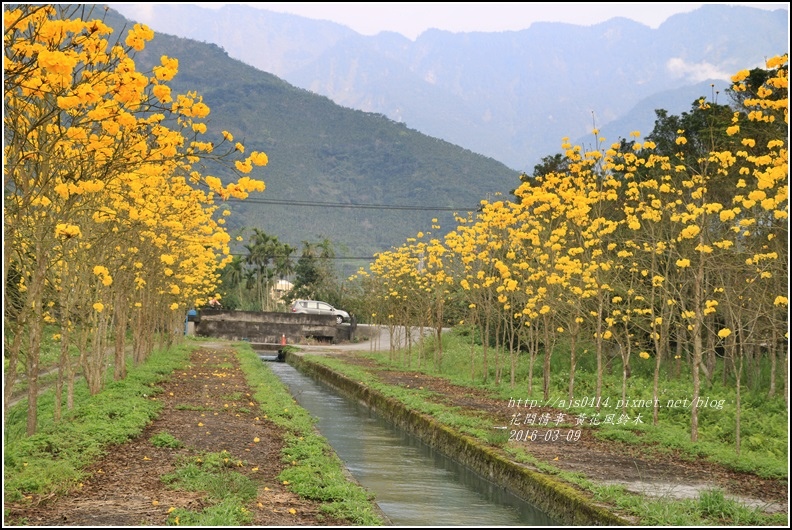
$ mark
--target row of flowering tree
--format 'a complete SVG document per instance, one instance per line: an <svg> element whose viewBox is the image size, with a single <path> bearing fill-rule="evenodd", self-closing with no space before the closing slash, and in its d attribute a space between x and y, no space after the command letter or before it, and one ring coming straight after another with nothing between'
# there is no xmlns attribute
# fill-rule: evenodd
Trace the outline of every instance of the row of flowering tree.
<svg viewBox="0 0 792 530"><path fill-rule="evenodd" d="M666 363L688 363L692 380L691 439L698 439L698 406L702 377L712 380L717 351L724 351L723 378L736 382L738 423L741 377L760 378L760 360L769 357L771 365L769 395L775 394L778 358L787 363L788 289L788 56L768 59L766 69L745 70L733 76L732 107L701 99L691 113L671 118L659 110L656 130L641 142L639 132L606 148L595 129L596 147L585 151L564 141L564 155L545 159L545 170L530 177L523 175L512 200L482 201L480 211L458 220L458 227L440 239L423 233L400 248L379 254L369 271L360 271L377 321L442 327L444 302L459 301L467 308L466 322L475 325L484 338L481 354L471 350L470 377L487 379L493 371L498 381L508 372L513 387L519 350L528 350L528 393L532 393L534 361L542 357L543 397L550 397L552 348L562 336L568 346L568 395L571 400L575 390L575 368L583 347L591 347L596 358L596 398L601 396L604 364L612 357L621 361L623 404L633 361L654 362L654 422L658 417L660 375Z"/></svg>
<svg viewBox="0 0 792 530"><path fill-rule="evenodd" d="M126 377L126 332L131 329L133 360L138 364L153 350L155 335L169 339L184 321L186 310L216 293L218 269L230 260L229 236L222 226L228 211L219 211L218 201L231 197L243 199L251 192L264 190L264 183L243 175L268 162L265 154L254 152L244 157L244 147L227 132L209 138L205 120L210 110L197 93L173 94L168 84L177 73L178 61L164 55L150 73L138 72L132 57L154 36L146 26L137 24L111 44L113 29L91 14L89 6L27 5L6 8L4 15L4 278L4 348L8 366L5 376L5 408L23 366L28 386L27 434L36 432L38 378L44 330L56 326L61 351L56 394L56 420L61 416L63 386L67 386L67 406L71 405L75 371L81 370L93 394L102 388L110 352L114 352L114 378ZM237 180L224 185L220 178L202 173L203 163L210 160L226 164ZM77 346L79 360L76 364L69 352Z"/></svg>

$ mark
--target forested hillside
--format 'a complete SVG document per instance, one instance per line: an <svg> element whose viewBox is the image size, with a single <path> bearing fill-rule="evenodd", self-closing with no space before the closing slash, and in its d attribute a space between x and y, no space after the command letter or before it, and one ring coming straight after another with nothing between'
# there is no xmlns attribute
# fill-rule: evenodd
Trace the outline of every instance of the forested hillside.
<svg viewBox="0 0 792 530"><path fill-rule="evenodd" d="M136 58L140 70L148 70L165 55L179 59L179 73L171 84L176 92L197 91L211 110L209 120L215 130L227 130L244 142L248 150L266 152L270 163L257 176L266 182L266 190L241 203L229 203L232 214L227 225L231 231L254 226L297 247L303 241L332 240L339 256L365 257L403 242L404 238L431 227L433 217L443 227L455 224L453 214L475 210L482 198L508 192L519 184L517 172L494 160L414 131L381 115L341 107L325 97L294 87L274 76L230 58L219 46L158 34ZM107 23L118 28L133 24L110 10ZM344 208L337 205L384 205L392 208Z"/></svg>

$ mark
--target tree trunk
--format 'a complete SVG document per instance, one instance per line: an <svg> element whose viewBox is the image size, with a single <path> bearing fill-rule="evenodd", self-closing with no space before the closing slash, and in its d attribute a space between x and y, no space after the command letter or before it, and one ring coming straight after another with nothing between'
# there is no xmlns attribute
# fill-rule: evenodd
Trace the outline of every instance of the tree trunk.
<svg viewBox="0 0 792 530"><path fill-rule="evenodd" d="M570 348L570 371L569 375L568 398L570 401L574 399L575 368L576 370L576 356L577 328L571 335Z"/></svg>
<svg viewBox="0 0 792 530"><path fill-rule="evenodd" d="M514 328L513 319L511 322L509 340L510 373L510 388L514 389L515 385L516 374L517 360L517 351L519 351L519 339L517 342L517 349L515 349L515 336L516 332Z"/></svg>
<svg viewBox="0 0 792 530"><path fill-rule="evenodd" d="M444 310L442 297L436 302L435 319L436 337L437 347L436 345L437 367L438 371L442 371L443 351L442 336L443 318Z"/></svg>
<svg viewBox="0 0 792 530"><path fill-rule="evenodd" d="M38 328L35 324L31 326L30 337L30 350L27 355L26 370L28 386L28 400L26 432L28 436L35 435L37 428L37 409L38 387L39 355L35 348L36 342L40 347L41 334L40 330L35 330L31 328Z"/></svg>
<svg viewBox="0 0 792 530"><path fill-rule="evenodd" d="M86 380L88 384L90 395L96 395L102 390L106 361L106 354L107 316L100 313L97 319L91 348L85 358L83 369Z"/></svg>
<svg viewBox="0 0 792 530"><path fill-rule="evenodd" d="M603 344L602 329L602 319L604 307L604 298L602 293L600 290L599 297L599 303L596 327L597 331L596 344L596 367L597 371L596 378L596 383L595 398L598 403L600 399L602 388L602 379L603 375L602 370L602 348Z"/></svg>
<svg viewBox="0 0 792 530"><path fill-rule="evenodd" d="M736 454L739 455L741 451L741 377L743 366L742 355L740 355L739 365L736 371L736 397L735 430L735 446Z"/></svg>
<svg viewBox="0 0 792 530"><path fill-rule="evenodd" d="M782 349L785 369L783 371L784 376L783 381L784 383L783 388L783 392L786 408L789 412L789 388L788 384L789 374L789 370L788 349L785 342L782 346Z"/></svg>
<svg viewBox="0 0 792 530"><path fill-rule="evenodd" d="M670 315L666 315L663 320L664 324L660 326L662 331L658 332L655 328L655 335L653 339L655 350L655 363L653 381L653 425L657 425L659 418L659 383L662 360L669 346L669 339L668 334Z"/></svg>
<svg viewBox="0 0 792 530"><path fill-rule="evenodd" d="M698 436L698 401L700 394L700 381L699 368L702 362L703 346L702 334L703 320L702 309L701 311L704 273L703 257L699 259L699 264L695 280L694 295L694 306L695 314L693 326L693 340L694 356L692 369L693 371L693 400L691 408L691 442L697 442Z"/></svg>
<svg viewBox="0 0 792 530"><path fill-rule="evenodd" d="M538 333L534 321L529 328L530 337L529 342L530 357L529 361L528 384L528 395L533 397L533 372L538 346Z"/></svg>
<svg viewBox="0 0 792 530"><path fill-rule="evenodd" d="M116 294L114 311L115 313L115 334L114 379L116 381L125 379L127 374L126 368L125 343L127 326L128 304L122 289L119 289Z"/></svg>
<svg viewBox="0 0 792 530"><path fill-rule="evenodd" d="M552 350L552 344L550 344L550 328L549 330L550 323L547 314L543 315L544 341L544 354L545 354L543 366L543 392L545 401L549 399L550 385L550 378Z"/></svg>
<svg viewBox="0 0 792 530"><path fill-rule="evenodd" d="M620 346L620 350L622 361L622 395L623 411L626 415L627 409L626 410L627 395L627 379L630 377L631 373L630 367L631 343L629 336L629 330L625 324L626 344L624 348Z"/></svg>
<svg viewBox="0 0 792 530"><path fill-rule="evenodd" d="M475 381L475 337L476 331L475 318L471 318L471 323L470 321L471 329L471 342L470 346L471 368L471 382Z"/></svg>
<svg viewBox="0 0 792 530"><path fill-rule="evenodd" d="M777 339L777 333L774 328L772 331L769 353L771 365L770 374L770 381L768 395L769 398L773 398L776 390L776 375L777 355L776 350L778 342Z"/></svg>
<svg viewBox="0 0 792 530"><path fill-rule="evenodd" d="M716 343L716 335L711 332L707 332L706 363L704 372L709 386L711 387L714 374L716 359L715 351Z"/></svg>
<svg viewBox="0 0 792 530"><path fill-rule="evenodd" d="M28 403L26 432L28 436L35 435L37 428L38 384L40 353L44 323L43 310L43 293L47 262L48 257L41 244L37 244L36 266L28 289L29 295L28 302L32 310L31 318L28 324L29 336L29 347L26 358L26 364L28 383Z"/></svg>
<svg viewBox="0 0 792 530"><path fill-rule="evenodd" d="M495 382L496 386L499 386L501 382L501 373L502 369L500 361L501 343L501 333L502 319L498 318L496 321L495 338L494 352L495 370Z"/></svg>
<svg viewBox="0 0 792 530"><path fill-rule="evenodd" d="M488 310L485 314L485 319L484 334L482 338L483 354L483 381L485 384L488 380L488 352L489 332L490 318Z"/></svg>
<svg viewBox="0 0 792 530"><path fill-rule="evenodd" d="M74 406L74 391L75 383L74 364L70 361L68 365L69 367L69 378L67 384L67 409L72 410ZM80 330L78 342L78 350L80 353L78 363L82 367L87 350L89 334L89 330L85 325Z"/></svg>

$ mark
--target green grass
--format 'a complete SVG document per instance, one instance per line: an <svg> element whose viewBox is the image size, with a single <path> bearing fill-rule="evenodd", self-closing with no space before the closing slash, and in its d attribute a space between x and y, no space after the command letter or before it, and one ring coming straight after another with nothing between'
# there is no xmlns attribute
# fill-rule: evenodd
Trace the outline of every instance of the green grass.
<svg viewBox="0 0 792 530"><path fill-rule="evenodd" d="M658 425L652 425L652 408L627 407L626 412L631 420L628 425L599 426L599 437L632 444L658 446L690 458L704 458L737 471L751 472L766 478L788 478L788 421L785 402L780 392L772 399L767 397L766 389L742 389L741 420L741 450L737 455L735 438L736 404L734 388L722 385L720 373L717 369L711 386L703 381L700 396L709 400L710 407L699 408L699 435L697 443L690 442L690 407L668 406L692 397L692 386L687 375L677 378L666 372L661 375L659 398L660 404ZM476 376L471 380L469 330L456 328L443 335L443 361L441 370L436 370L431 362L434 337L428 337L425 342L427 364L418 370L418 353L413 346L411 370L445 378L451 383L486 390L496 399L529 398L544 404L542 392L542 355L537 356L534 367L533 395L528 396L528 354L519 354L515 386L511 387L508 358L501 352L501 364L505 363L500 384L495 382L495 349L490 347L486 382L482 369L482 349L476 344ZM654 360L646 361L635 356L631 361L632 375L627 381L627 397L630 403L652 399ZM551 361L550 399L559 401L568 399L569 362L565 344L558 343ZM594 397L596 392L595 358L592 348L586 353L580 353L575 376L575 398ZM621 367L618 361L613 361L612 373L604 372L601 397L610 399L608 413L621 413L621 408L617 406L622 394ZM397 353L391 362L388 351L366 354L386 368L405 370L404 353ZM567 415L592 414L592 407L563 407ZM640 413L642 423L632 423Z"/></svg>
<svg viewBox="0 0 792 530"><path fill-rule="evenodd" d="M24 432L27 403L25 399L10 409L6 421L4 457L4 492L6 501L18 501L30 494L49 495L70 492L82 480L85 467L105 454L108 446L124 442L140 434L148 423L159 414L161 403L152 398L162 391L158 386L172 371L186 364L190 348L179 346L166 351L154 351L143 365L130 368L126 380L109 382L99 394L91 396L84 381L76 382L74 410L64 410L62 422L53 422L54 398L52 390L43 393L38 402L38 433L27 438Z"/></svg>
<svg viewBox="0 0 792 530"><path fill-rule="evenodd" d="M240 392L233 392L233 393L221 396L221 399L225 401L237 401L241 399L242 397L242 393Z"/></svg>
<svg viewBox="0 0 792 530"><path fill-rule="evenodd" d="M249 525L253 520L253 516L249 509L234 496L230 496L198 512L181 508L177 508L170 512L166 522L166 526L196 526L200 527L235 526Z"/></svg>
<svg viewBox="0 0 792 530"><path fill-rule="evenodd" d="M641 526L774 526L778 525L786 526L787 518L786 514L767 514L756 508L749 508L725 496L721 490L704 490L695 499L675 499L668 495L653 496L633 494L620 485L603 485L595 483L578 473L564 471L552 465L538 460L520 447L510 447L505 450L518 462L532 465L543 472L554 475L591 493L596 502L609 504L618 510L638 519Z"/></svg>
<svg viewBox="0 0 792 530"><path fill-rule="evenodd" d="M150 442L156 447L163 448L170 448L175 449L183 447L185 445L183 443L172 435L166 432L161 432L154 435L150 438Z"/></svg>
<svg viewBox="0 0 792 530"><path fill-rule="evenodd" d="M233 469L240 463L225 450L218 453L206 453L184 459L173 473L168 474L162 477L163 482L173 489L198 492L206 492L208 500L212 501L216 504L225 504L225 507L239 507L232 513L245 513L248 509L244 507L256 499L258 490L257 483ZM231 520L226 521L225 525L237 524L241 521Z"/></svg>
<svg viewBox="0 0 792 530"><path fill-rule="evenodd" d="M255 483L243 475L232 470L235 461L228 452L220 452L191 457L173 472L162 477L162 481L174 489L205 492L210 500L221 500L232 495L247 502L256 498L257 492L257 487ZM212 461L220 461L220 458L226 460L226 464L216 464Z"/></svg>

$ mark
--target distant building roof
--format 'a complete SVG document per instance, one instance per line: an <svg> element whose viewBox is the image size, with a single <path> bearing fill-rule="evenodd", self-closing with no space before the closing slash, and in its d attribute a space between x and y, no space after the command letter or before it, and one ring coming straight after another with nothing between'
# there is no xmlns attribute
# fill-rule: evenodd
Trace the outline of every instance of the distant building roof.
<svg viewBox="0 0 792 530"><path fill-rule="evenodd" d="M280 279L279 281L278 279L272 288L278 291L288 291L292 289L294 285L290 282L286 280Z"/></svg>

